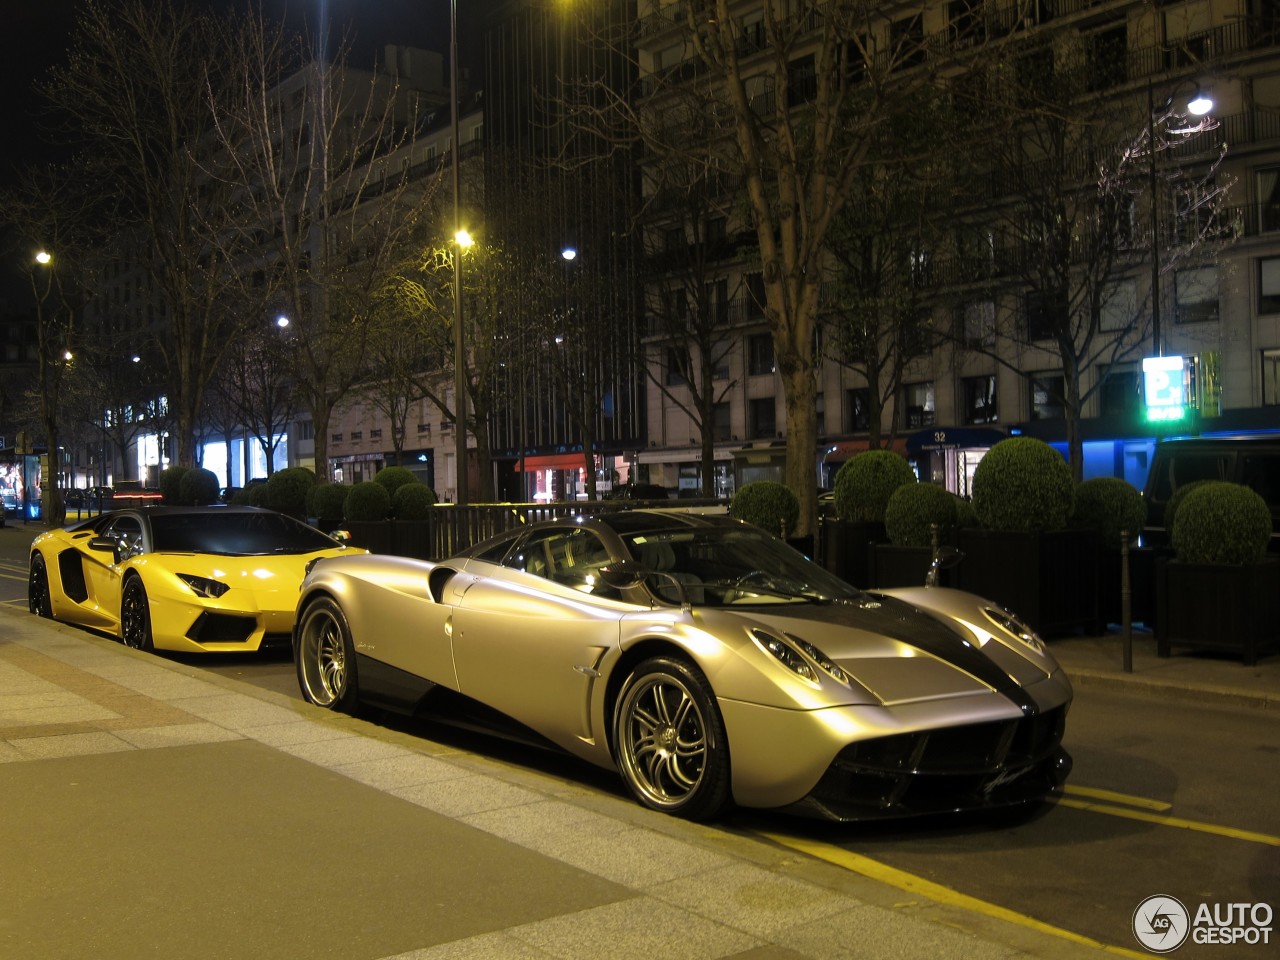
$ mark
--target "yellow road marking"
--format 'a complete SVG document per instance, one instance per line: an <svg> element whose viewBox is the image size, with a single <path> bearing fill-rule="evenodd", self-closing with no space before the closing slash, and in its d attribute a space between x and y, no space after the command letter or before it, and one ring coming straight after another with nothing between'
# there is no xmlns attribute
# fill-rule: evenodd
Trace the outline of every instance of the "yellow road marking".
<svg viewBox="0 0 1280 960"><path fill-rule="evenodd" d="M1148 960L1149 954L1105 943L1044 922L1001 906L961 893L953 889L838 847L800 838L764 833L765 837L781 845L804 853L913 894L1024 927L1111 954Z"/></svg>
<svg viewBox="0 0 1280 960"><path fill-rule="evenodd" d="M1065 794L1085 797L1159 811L1167 811L1172 809L1172 805L1162 801L1095 788L1067 785L1062 789Z"/></svg>
<svg viewBox="0 0 1280 960"><path fill-rule="evenodd" d="M1056 801L1059 805L1131 819L1179 829L1183 829L1272 846L1280 846L1280 837L1226 826L1151 813L1147 811L1076 799L1072 797L1063 796Z"/></svg>

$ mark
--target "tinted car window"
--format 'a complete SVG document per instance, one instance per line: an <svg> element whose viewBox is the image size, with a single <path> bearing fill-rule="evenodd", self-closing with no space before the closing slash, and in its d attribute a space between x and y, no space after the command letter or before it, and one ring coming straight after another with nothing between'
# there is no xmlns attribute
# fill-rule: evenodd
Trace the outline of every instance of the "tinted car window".
<svg viewBox="0 0 1280 960"><path fill-rule="evenodd" d="M204 553L232 555L302 554L332 548L338 544L312 527L281 514L219 511L206 513L183 513L153 516L151 520L153 549L165 552Z"/></svg>

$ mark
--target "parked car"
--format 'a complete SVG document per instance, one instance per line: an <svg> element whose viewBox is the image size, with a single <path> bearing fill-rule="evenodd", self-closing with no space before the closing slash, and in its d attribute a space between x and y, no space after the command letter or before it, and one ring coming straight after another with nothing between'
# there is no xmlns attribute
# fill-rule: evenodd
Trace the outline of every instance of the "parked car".
<svg viewBox="0 0 1280 960"><path fill-rule="evenodd" d="M1221 480L1245 485L1259 493L1270 507L1273 521L1272 549L1280 549L1280 435L1258 436L1184 438L1165 440L1157 445L1144 490L1148 511L1147 526L1144 531L1144 542L1166 543L1168 534L1164 520L1165 508L1177 487L1199 480Z"/></svg>
<svg viewBox="0 0 1280 960"><path fill-rule="evenodd" d="M29 562L29 610L35 614L106 631L139 650L156 648L185 652L251 652L272 644L288 646L298 590L308 564L317 559L356 552L305 524L276 512L254 508L147 506L113 511L39 535L33 542Z"/></svg>
<svg viewBox="0 0 1280 960"><path fill-rule="evenodd" d="M498 712L512 734L618 770L636 800L652 809L694 819L712 818L732 803L852 821L1036 803L1062 784L1072 764L1061 743L1073 688L1039 638L1011 614L970 593L925 587L865 593L838 579L769 533L726 517L661 510L636 510L548 521L504 534L438 563L378 554L327 559L312 568L302 586L293 640L297 675L304 698L324 708L353 711L362 704L470 723Z"/></svg>

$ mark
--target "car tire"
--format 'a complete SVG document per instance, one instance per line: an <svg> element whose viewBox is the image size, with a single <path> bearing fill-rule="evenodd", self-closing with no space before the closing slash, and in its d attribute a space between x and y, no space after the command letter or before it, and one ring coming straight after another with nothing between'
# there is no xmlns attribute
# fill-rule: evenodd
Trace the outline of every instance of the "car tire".
<svg viewBox="0 0 1280 960"><path fill-rule="evenodd" d="M149 653L154 648L148 596L140 577L135 575L129 578L124 587L122 594L120 620L120 637L125 646Z"/></svg>
<svg viewBox="0 0 1280 960"><path fill-rule="evenodd" d="M661 657L642 661L625 680L617 699L612 722L616 760L625 783L638 801L651 809L696 821L713 819L722 812L730 800L730 760L725 729L709 683L697 667L679 658Z"/></svg>
<svg viewBox="0 0 1280 960"><path fill-rule="evenodd" d="M358 687L354 647L349 626L340 606L329 597L320 597L309 603L299 617L295 647L295 661L299 685L304 698L314 705L337 711L353 713L358 705Z"/></svg>
<svg viewBox="0 0 1280 960"><path fill-rule="evenodd" d="M53 618L50 589L47 567L44 558L36 553L32 558L29 569L28 593L29 609L31 613L43 618Z"/></svg>

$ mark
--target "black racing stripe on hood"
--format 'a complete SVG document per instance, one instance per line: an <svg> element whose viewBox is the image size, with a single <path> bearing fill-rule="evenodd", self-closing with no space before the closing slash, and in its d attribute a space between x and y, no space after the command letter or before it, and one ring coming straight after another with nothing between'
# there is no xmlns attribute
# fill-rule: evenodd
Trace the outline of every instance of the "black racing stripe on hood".
<svg viewBox="0 0 1280 960"><path fill-rule="evenodd" d="M967 634L948 625L929 613L896 598L868 594L867 601L803 607L788 607L786 618L845 625L885 636L917 648L972 675L1012 701L1028 716L1037 714L1040 710L1023 687L990 659Z"/></svg>

